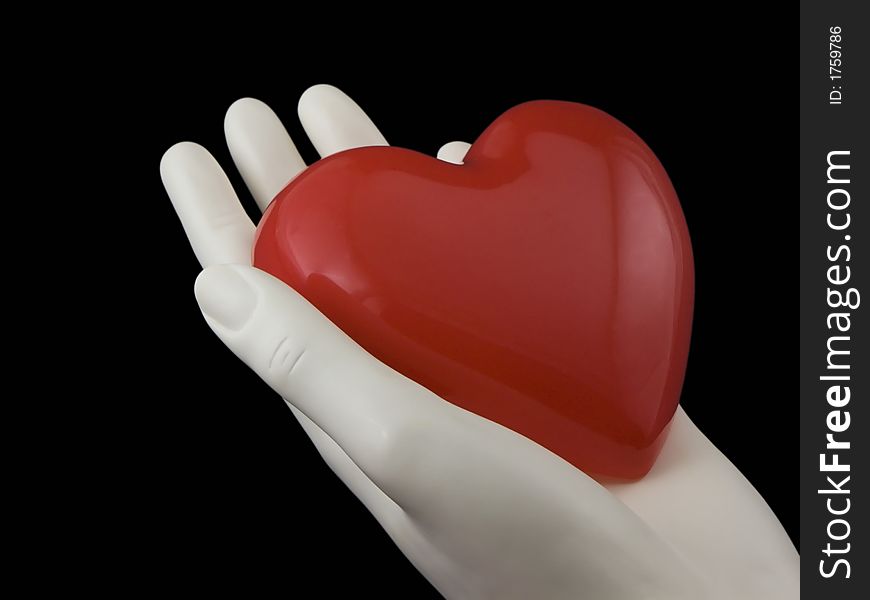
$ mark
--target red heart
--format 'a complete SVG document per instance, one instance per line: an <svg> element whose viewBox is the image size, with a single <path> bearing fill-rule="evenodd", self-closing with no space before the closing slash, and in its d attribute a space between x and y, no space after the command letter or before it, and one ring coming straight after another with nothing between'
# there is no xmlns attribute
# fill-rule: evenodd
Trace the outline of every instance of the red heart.
<svg viewBox="0 0 870 600"><path fill-rule="evenodd" d="M260 221L252 263L292 286L373 355L450 402L526 435L596 478L641 478L654 463L679 400L689 346L693 296L693 265L689 236L676 194L663 168L643 141L617 120L592 107L566 102L541 101L522 104L503 114L478 138L461 167L401 148L371 147L344 151L314 164L279 193Z"/></svg>

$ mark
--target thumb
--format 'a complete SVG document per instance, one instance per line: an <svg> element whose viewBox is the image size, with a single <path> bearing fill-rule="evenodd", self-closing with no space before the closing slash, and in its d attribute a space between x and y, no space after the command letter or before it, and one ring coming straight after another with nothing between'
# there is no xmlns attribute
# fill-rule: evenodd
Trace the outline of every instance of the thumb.
<svg viewBox="0 0 870 600"><path fill-rule="evenodd" d="M387 473L396 462L396 444L408 437L400 434L410 422L438 410L442 400L373 357L329 320L296 291L270 275L253 267L238 265L216 265L205 269L196 280L195 294L208 324L227 346L278 393L331 437L364 473L391 496Z"/></svg>
<svg viewBox="0 0 870 600"><path fill-rule="evenodd" d="M372 357L289 286L253 267L222 265L207 268L197 279L195 292L207 322L227 346L283 397L330 436L370 480L402 508L435 550L451 558L459 569L469 568L476 579L493 583L492 597L534 597L539 589L586 589L591 597L635 597L639 589L657 597L680 598L710 597L698 592L701 583L688 564L633 513L598 484L544 448L499 425L454 406Z"/></svg>

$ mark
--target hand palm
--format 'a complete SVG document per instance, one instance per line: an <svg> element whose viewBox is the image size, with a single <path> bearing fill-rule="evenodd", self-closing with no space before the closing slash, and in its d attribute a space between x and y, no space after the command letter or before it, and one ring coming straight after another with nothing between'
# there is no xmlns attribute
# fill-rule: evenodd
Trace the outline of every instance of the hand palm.
<svg viewBox="0 0 870 600"><path fill-rule="evenodd" d="M601 486L564 461L521 436L445 402L369 356L297 294L274 279L248 266L254 229L217 162L200 146L184 143L169 149L161 165L164 182L202 265L240 265L208 268L197 282L197 294L210 325L234 351L281 394L327 463L374 515L405 554L441 592L451 598L636 597L700 598L720 589L725 597L787 598L797 596L797 555L774 516L746 481L678 409L666 447L650 474L640 482ZM305 165L276 116L264 104L246 98L231 106L224 126L234 161L261 209ZM298 109L307 132L321 156L356 146L387 144L382 135L354 103L335 88L319 85L304 94ZM443 147L438 158L460 163L468 144L454 142Z"/></svg>

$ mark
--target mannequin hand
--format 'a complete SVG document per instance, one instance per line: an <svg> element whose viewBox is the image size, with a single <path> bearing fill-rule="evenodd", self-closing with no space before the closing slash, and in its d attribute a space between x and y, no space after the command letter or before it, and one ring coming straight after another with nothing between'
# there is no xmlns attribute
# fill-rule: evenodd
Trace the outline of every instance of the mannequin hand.
<svg viewBox="0 0 870 600"><path fill-rule="evenodd" d="M208 323L225 344L282 396L331 468L367 507L414 565L448 598L797 598L797 554L769 509L742 477L678 409L664 451L648 476L637 483L602 486L554 454L514 432L450 404L372 357L291 288L249 265L254 228L217 163L202 147L183 142L168 150L160 166L164 182L199 260L206 268L197 280L196 294ZM230 107L225 125L230 152L261 209L305 166L277 117L261 102L244 98ZM321 156L356 146L387 144L384 138L356 105L334 87L317 86L304 93L298 108L304 127ZM439 150L439 158L460 163L469 145L455 142Z"/></svg>

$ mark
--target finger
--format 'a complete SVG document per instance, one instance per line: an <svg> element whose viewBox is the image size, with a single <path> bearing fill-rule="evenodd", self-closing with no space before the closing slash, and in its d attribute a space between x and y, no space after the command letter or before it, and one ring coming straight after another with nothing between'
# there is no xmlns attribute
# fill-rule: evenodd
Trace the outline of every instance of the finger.
<svg viewBox="0 0 870 600"><path fill-rule="evenodd" d="M227 112L224 123L226 140L232 157L247 186L261 210L265 210L269 203L288 182L305 168L305 163L277 115L264 102L251 98L242 98L231 105Z"/></svg>
<svg viewBox="0 0 870 600"><path fill-rule="evenodd" d="M196 296L207 322L224 343L278 393L326 433L379 488L393 498L387 479L397 431L410 421L432 413L445 403L429 391L394 371L370 355L290 287L262 271L241 265L211 267L201 273L196 284Z"/></svg>
<svg viewBox="0 0 870 600"><path fill-rule="evenodd" d="M340 90L330 85L320 84L310 88L303 93L299 101L298 108L299 117L305 130L321 157L327 156L347 149L365 146L384 146L389 144L371 120L355 102Z"/></svg>
<svg viewBox="0 0 870 600"><path fill-rule="evenodd" d="M465 156L471 145L469 143L458 141L453 141L442 146L437 153L437 158L446 162L457 164L462 164Z"/></svg>
<svg viewBox="0 0 870 600"><path fill-rule="evenodd" d="M163 183L181 221L195 254L203 266L215 264L249 263L255 230L254 225L243 209L228 179L216 161L202 146L189 142L181 142L168 149L161 160L160 170Z"/></svg>

